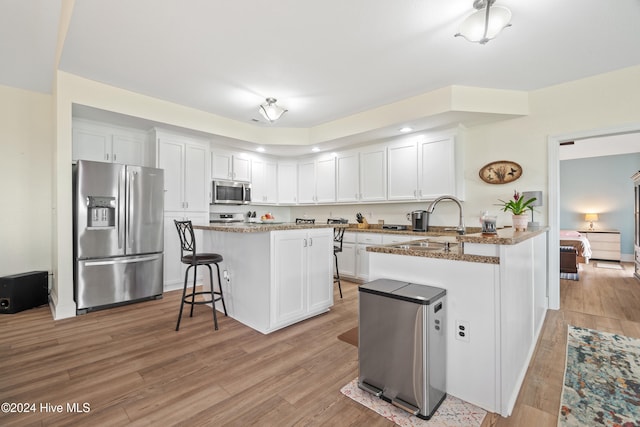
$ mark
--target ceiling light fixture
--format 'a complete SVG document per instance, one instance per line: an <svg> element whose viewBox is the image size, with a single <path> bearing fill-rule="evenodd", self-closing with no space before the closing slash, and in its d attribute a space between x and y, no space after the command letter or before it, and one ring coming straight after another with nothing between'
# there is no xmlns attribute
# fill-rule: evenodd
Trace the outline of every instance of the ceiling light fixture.
<svg viewBox="0 0 640 427"><path fill-rule="evenodd" d="M320 150L320 148L318 147L314 147L310 150L313 152L319 152Z"/></svg>
<svg viewBox="0 0 640 427"><path fill-rule="evenodd" d="M259 110L262 116L271 123L272 123L279 119L287 110L281 107L276 104L277 100L275 98L267 97L265 103L261 104Z"/></svg>
<svg viewBox="0 0 640 427"><path fill-rule="evenodd" d="M461 36L469 41L484 44L496 37L504 28L511 26L510 22L511 18L511 11L507 8L499 6L492 6L496 0L474 0L473 7L477 10L466 18L462 23L458 32L455 36Z"/></svg>
<svg viewBox="0 0 640 427"><path fill-rule="evenodd" d="M261 152L265 152L265 148L263 147L258 147L257 146L256 151Z"/></svg>
<svg viewBox="0 0 640 427"><path fill-rule="evenodd" d="M403 127L398 130L402 133L407 133L412 131L414 129L410 127Z"/></svg>

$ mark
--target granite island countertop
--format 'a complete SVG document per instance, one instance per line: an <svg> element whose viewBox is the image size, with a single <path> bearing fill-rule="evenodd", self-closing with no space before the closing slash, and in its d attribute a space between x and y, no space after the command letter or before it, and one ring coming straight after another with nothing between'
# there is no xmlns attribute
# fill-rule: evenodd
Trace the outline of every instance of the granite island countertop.
<svg viewBox="0 0 640 427"><path fill-rule="evenodd" d="M201 225L193 224L194 229L225 232L242 233L258 233L276 231L305 229L322 228L344 228L348 227L348 224L328 224L324 223L308 224L300 224L284 222L258 222L254 223L239 222L235 223L211 223L208 225Z"/></svg>
<svg viewBox="0 0 640 427"><path fill-rule="evenodd" d="M548 231L548 227L540 227L524 231L516 231L512 228L499 229L495 235L485 235L481 233L458 235L454 233L422 232L410 232L407 236L424 236L425 239L407 241L407 244L398 243L376 246L369 246L366 250L370 252L422 257L493 264L499 264L501 259L497 256L480 255L465 253L464 248L465 244L510 245L515 245ZM420 246L424 242L435 242L438 247L437 249ZM437 243L449 242L449 247L445 248Z"/></svg>

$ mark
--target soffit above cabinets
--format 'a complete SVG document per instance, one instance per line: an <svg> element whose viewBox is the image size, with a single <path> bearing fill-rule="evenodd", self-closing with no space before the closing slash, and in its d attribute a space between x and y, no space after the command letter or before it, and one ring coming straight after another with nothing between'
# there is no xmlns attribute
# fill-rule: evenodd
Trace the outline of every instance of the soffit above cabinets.
<svg viewBox="0 0 640 427"><path fill-rule="evenodd" d="M317 147L322 151L331 151L397 136L402 125L410 125L414 132L437 131L460 126L469 127L523 116L529 113L528 96L526 92L452 86L338 120L331 123L307 129L260 128L240 129L234 127L227 130L220 126L208 129L206 124L199 129L185 128L172 123L159 122L77 104L73 104L73 116L82 118L145 130L155 127L160 127L214 140L222 144L237 148L253 151L259 146L267 147L269 154L280 156L297 156L309 154L311 147Z"/></svg>

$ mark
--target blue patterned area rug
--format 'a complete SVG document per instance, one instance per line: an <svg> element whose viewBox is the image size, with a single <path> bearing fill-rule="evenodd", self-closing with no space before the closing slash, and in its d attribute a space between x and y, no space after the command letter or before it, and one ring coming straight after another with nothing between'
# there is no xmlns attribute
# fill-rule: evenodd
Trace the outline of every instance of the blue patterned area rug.
<svg viewBox="0 0 640 427"><path fill-rule="evenodd" d="M616 426L627 427L640 426L640 339L636 339L569 325L565 374L558 426Z"/></svg>

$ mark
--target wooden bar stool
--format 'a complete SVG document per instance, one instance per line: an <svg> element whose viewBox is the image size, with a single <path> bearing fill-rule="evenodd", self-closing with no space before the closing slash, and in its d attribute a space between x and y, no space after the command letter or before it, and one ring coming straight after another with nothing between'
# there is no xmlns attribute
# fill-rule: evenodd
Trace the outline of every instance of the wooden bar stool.
<svg viewBox="0 0 640 427"><path fill-rule="evenodd" d="M221 301L222 303L225 316L227 316L220 277L220 270L218 264L224 259L221 255L213 253L197 253L195 237L191 221L180 221L174 220L181 242L181 262L188 265L186 272L179 314L176 327L177 332L179 329L184 303L191 305L190 316L193 317L193 307L197 304L212 304L213 317L215 330L218 330L218 325L215 304L216 301ZM196 285L197 267L200 265L206 265L209 270L211 291L196 291ZM214 292L213 276L211 264L216 264L219 290ZM193 285L192 292L187 295L188 279L189 270L194 267L193 276ZM196 295L207 295L203 300L195 301Z"/></svg>

